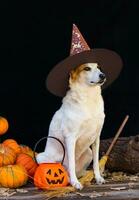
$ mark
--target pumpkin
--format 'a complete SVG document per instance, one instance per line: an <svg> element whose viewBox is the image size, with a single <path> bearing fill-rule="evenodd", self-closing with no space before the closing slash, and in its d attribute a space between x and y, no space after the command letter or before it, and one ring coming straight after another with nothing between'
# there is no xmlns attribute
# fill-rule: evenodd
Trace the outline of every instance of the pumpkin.
<svg viewBox="0 0 139 200"><path fill-rule="evenodd" d="M22 153L17 156L16 164L18 164L24 166L27 172L30 177L33 177L35 172L38 165L37 164L30 155L28 155L26 154Z"/></svg>
<svg viewBox="0 0 139 200"><path fill-rule="evenodd" d="M20 145L18 145L18 143L13 139L6 139L3 143L3 145L7 146L13 149L17 154L21 152Z"/></svg>
<svg viewBox="0 0 139 200"><path fill-rule="evenodd" d="M0 144L0 167L5 165L14 164L14 163L16 159L16 154L14 150L9 147L5 146L2 144Z"/></svg>
<svg viewBox="0 0 139 200"><path fill-rule="evenodd" d="M0 185L3 187L13 188L17 188L23 185L25 185L28 179L27 173L24 167L23 167L19 165L8 165L6 166L0 167Z"/></svg>
<svg viewBox="0 0 139 200"><path fill-rule="evenodd" d="M0 135L2 135L6 133L9 127L9 125L7 119L3 117L0 117Z"/></svg>
<svg viewBox="0 0 139 200"><path fill-rule="evenodd" d="M62 187L67 185L69 181L68 175L66 171L62 165L61 163L42 163L44 164L40 164L37 169L34 176L34 184L39 188L44 189L48 189Z"/></svg>
<svg viewBox="0 0 139 200"><path fill-rule="evenodd" d="M30 155L33 159L34 157L34 153L31 148L25 145L21 144L20 145L21 153L24 153Z"/></svg>

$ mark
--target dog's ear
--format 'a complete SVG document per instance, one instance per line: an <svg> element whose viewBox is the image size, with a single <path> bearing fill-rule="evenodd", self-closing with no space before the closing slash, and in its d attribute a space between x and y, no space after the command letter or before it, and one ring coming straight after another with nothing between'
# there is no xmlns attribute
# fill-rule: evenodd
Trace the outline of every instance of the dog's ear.
<svg viewBox="0 0 139 200"><path fill-rule="evenodd" d="M71 69L69 81L69 86L78 79L80 72L84 70L83 69L84 65L80 65L79 67L75 67L72 71Z"/></svg>
<svg viewBox="0 0 139 200"><path fill-rule="evenodd" d="M71 71L69 74L70 75L69 80L69 86L74 82L76 78L76 74L74 69L72 70Z"/></svg>
<svg viewBox="0 0 139 200"><path fill-rule="evenodd" d="M70 74L70 78L73 79L74 79L75 75L75 70L73 70L75 69L71 70Z"/></svg>

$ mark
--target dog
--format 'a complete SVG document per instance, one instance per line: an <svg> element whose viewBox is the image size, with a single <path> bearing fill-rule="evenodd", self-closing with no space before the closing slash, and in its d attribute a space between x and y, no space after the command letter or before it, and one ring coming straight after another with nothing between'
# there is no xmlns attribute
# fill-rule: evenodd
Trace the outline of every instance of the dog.
<svg viewBox="0 0 139 200"><path fill-rule="evenodd" d="M61 140L65 147L66 155L64 161L64 165L68 171L71 185L78 189L82 189L82 186L78 179L78 178L82 176L87 168L93 159L93 168L95 176L96 183L101 184L105 182L104 178L101 176L99 168L99 147L101 130L102 130L105 117L104 108L104 102L101 93L101 87L106 80L105 74L101 70L97 63L86 63L77 67L70 72L69 83L69 89L66 94L62 101L62 104L60 108L54 115L50 124L49 129L49 135L57 138ZM37 154L37 163L50 162L61 162L63 154L61 146L54 140L50 138L47 142L44 152ZM90 148L92 145L92 149Z"/></svg>

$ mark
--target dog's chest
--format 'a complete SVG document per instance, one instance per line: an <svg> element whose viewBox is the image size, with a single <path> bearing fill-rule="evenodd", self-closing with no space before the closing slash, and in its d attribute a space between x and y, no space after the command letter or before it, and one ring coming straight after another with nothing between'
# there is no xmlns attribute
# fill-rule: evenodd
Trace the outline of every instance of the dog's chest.
<svg viewBox="0 0 139 200"><path fill-rule="evenodd" d="M77 137L79 138L83 137L84 138L83 140L87 139L88 140L94 140L92 139L96 138L97 135L100 134L100 131L103 125L104 119L104 112L99 112L101 113L92 113L90 116L89 114L87 118L87 115L85 119L84 117L84 121L83 119L80 125L79 131Z"/></svg>
<svg viewBox="0 0 139 200"><path fill-rule="evenodd" d="M96 139L99 136L103 126L105 116L104 111L104 106L103 99L101 98L96 102L92 103L88 106L82 107L81 112L80 110L80 114L82 117L80 123L79 132L78 130L77 137L77 149L79 150L86 146L86 147L88 146L89 147Z"/></svg>
<svg viewBox="0 0 139 200"><path fill-rule="evenodd" d="M91 98L84 101L80 101L79 103L70 102L70 104L63 105L62 109L61 110L62 116L64 123L63 123L65 128L65 126L69 127L71 133L73 132L75 133L77 138L83 135L85 135L90 138L90 134L92 137L92 133L93 135L96 133L99 126L102 126L104 118L104 104L103 100L101 96L98 97L93 99Z"/></svg>

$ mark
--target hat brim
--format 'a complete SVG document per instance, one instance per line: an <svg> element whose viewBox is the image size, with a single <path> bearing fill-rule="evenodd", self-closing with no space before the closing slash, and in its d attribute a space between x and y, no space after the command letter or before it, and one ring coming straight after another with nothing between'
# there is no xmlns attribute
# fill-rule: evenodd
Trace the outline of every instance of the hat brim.
<svg viewBox="0 0 139 200"><path fill-rule="evenodd" d="M118 76L119 75L123 65L122 61L120 57L116 52L106 49L94 49L92 50L85 51L75 55L71 56L68 57L61 62L56 65L50 72L47 77L46 81L46 85L49 91L55 95L58 96L62 97L66 95L66 93L69 88L68 86L69 82L69 74L72 69L82 64L87 63L97 63L100 65L106 76L107 80L103 86L103 90L105 88L113 82Z"/></svg>

